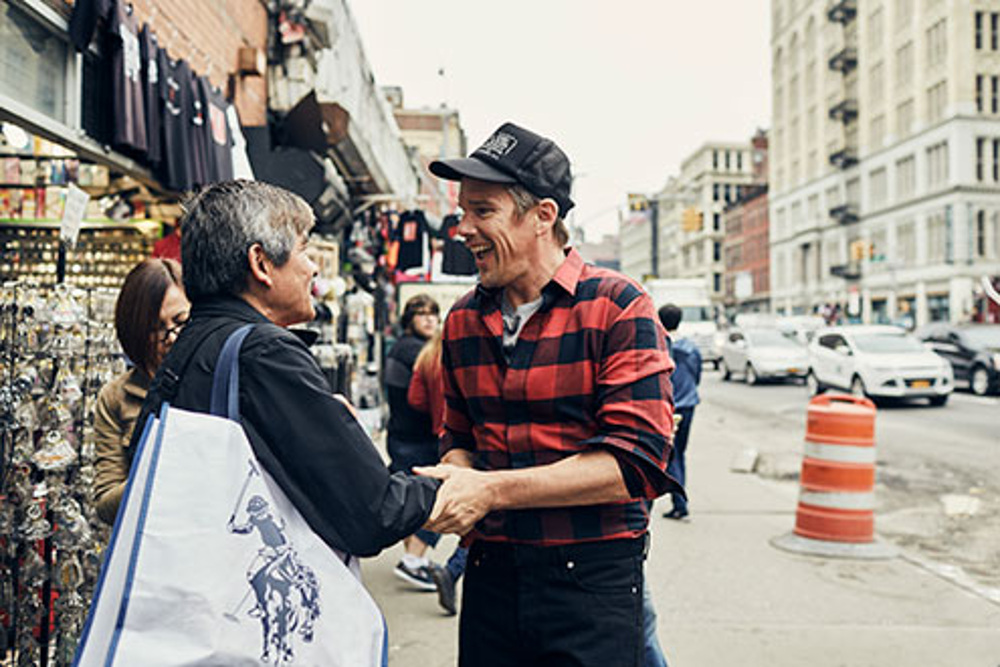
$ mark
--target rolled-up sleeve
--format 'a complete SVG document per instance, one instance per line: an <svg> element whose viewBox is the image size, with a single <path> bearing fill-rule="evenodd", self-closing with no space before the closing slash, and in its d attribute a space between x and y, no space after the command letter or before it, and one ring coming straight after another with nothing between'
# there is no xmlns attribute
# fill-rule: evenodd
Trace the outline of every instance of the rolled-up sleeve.
<svg viewBox="0 0 1000 667"><path fill-rule="evenodd" d="M640 293L623 307L607 329L598 371L597 434L581 444L604 447L614 455L622 471L624 481L632 497L651 499L682 487L665 472L672 447L673 405L670 377L673 367L666 345L665 332L656 317L652 302L646 294Z"/></svg>

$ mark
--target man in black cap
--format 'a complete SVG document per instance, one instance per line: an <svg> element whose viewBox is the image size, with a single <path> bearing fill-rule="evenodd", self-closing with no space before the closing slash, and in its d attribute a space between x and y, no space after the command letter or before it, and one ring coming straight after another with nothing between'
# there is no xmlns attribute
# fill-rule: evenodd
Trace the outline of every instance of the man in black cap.
<svg viewBox="0 0 1000 667"><path fill-rule="evenodd" d="M478 286L454 305L444 325L442 360L447 407L442 465L416 471L444 480L427 528L466 535L470 545L460 627L460 665L641 665L643 565L647 541L647 500L680 487L665 473L671 445L672 404L666 338L650 299L634 281L614 272L585 264L577 252L569 248L564 216L572 207L570 161L553 141L507 122L468 158L432 162L430 169L438 177L462 182L459 201L464 213L457 230L473 254L480 277Z"/></svg>

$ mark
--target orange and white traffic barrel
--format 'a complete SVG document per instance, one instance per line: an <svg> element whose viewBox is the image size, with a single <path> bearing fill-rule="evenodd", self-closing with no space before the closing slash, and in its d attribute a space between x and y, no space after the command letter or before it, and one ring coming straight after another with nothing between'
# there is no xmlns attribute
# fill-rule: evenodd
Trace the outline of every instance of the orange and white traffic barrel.
<svg viewBox="0 0 1000 667"><path fill-rule="evenodd" d="M871 557L890 557L894 552L876 543L874 529L876 452L875 447L875 405L868 399L842 394L825 394L813 398L808 406L804 456L801 469L799 496L794 530L791 535L772 541L778 547L820 555Z"/></svg>

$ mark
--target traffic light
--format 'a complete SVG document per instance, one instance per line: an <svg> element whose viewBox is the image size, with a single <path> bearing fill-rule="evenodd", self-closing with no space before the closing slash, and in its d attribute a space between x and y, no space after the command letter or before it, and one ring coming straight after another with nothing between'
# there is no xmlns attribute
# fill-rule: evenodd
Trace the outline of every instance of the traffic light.
<svg viewBox="0 0 1000 667"><path fill-rule="evenodd" d="M703 214L697 208L689 207L682 212L682 230L688 232L694 232L702 230L703 220Z"/></svg>

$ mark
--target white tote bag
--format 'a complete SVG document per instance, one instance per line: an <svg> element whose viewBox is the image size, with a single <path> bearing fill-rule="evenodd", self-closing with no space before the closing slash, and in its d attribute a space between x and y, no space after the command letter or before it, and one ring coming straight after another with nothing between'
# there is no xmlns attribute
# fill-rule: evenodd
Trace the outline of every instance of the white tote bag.
<svg viewBox="0 0 1000 667"><path fill-rule="evenodd" d="M272 478L258 464L240 423L228 418L164 407L157 419L150 419L138 450L74 664L79 666L280 665L368 667L387 664L386 628L380 611L361 583L357 561L331 549L314 533ZM213 392L213 412L238 416L238 350L250 327L243 327L229 338L220 356Z"/></svg>

